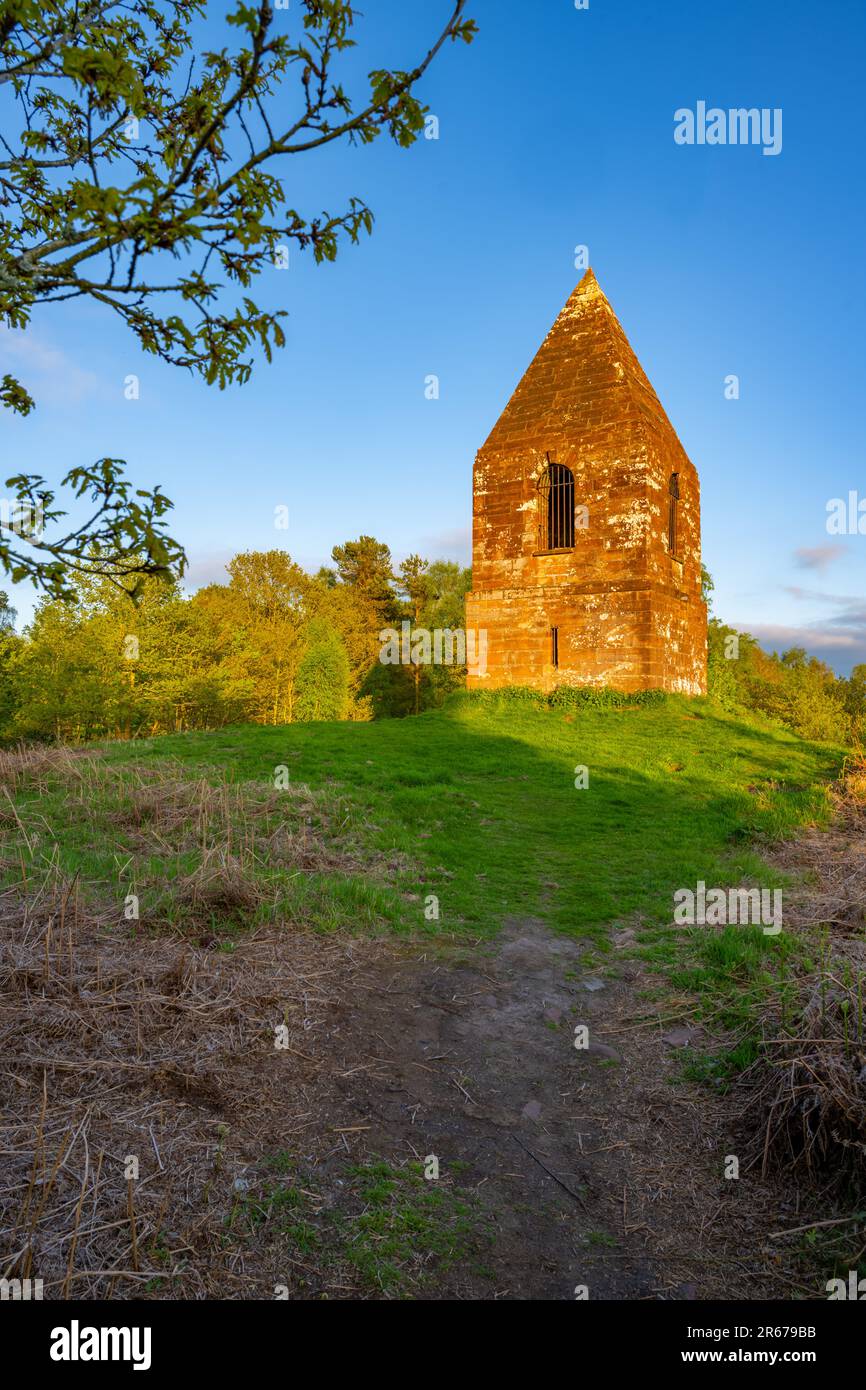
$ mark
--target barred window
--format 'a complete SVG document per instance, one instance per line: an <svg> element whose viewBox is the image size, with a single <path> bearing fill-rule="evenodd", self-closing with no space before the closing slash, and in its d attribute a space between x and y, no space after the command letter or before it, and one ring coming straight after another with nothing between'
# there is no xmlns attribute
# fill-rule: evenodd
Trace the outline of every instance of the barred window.
<svg viewBox="0 0 866 1390"><path fill-rule="evenodd" d="M575 489L573 473L565 466L551 461L548 453L548 462L538 481L538 549L542 551L573 548L575 541L574 501Z"/></svg>
<svg viewBox="0 0 866 1390"><path fill-rule="evenodd" d="M672 557L678 557L679 551L678 518L678 509L680 496L679 489L679 473L673 473L670 478L669 489L668 549Z"/></svg>

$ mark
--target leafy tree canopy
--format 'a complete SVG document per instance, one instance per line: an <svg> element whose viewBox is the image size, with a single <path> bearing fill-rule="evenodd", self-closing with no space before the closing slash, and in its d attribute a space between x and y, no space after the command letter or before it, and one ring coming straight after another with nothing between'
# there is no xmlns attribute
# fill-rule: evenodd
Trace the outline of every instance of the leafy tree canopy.
<svg viewBox="0 0 866 1390"><path fill-rule="evenodd" d="M392 559L390 549L386 544L362 534L357 541L348 541L333 548L332 555L340 582L355 587L378 608L383 611L393 606L394 594L394 580Z"/></svg>
<svg viewBox="0 0 866 1390"><path fill-rule="evenodd" d="M351 97L340 76L341 60L352 46L357 12L350 0L298 0L290 11L267 0L229 5L211 0L0 0L0 324L26 329L35 307L84 299L121 318L143 350L223 387L248 380L256 346L268 357L284 343L281 310L260 308L249 292L260 273L284 262L290 246L310 250L317 261L334 260L340 241L372 230L373 214L364 201L352 196L342 208L310 217L295 206L286 180L286 159L338 141L366 145L384 133L404 148L423 130L425 110L414 93L419 80L447 41L472 41L476 25L464 15L467 0L456 0L427 53L407 70L374 69L361 99ZM28 578L53 598L74 595L72 574L105 574L137 598L143 576L183 572L184 552L166 533L165 515L172 505L160 490L132 490L117 459L69 470L61 483L93 509L71 524L40 476L21 475L6 482L14 515L0 517L0 567L16 581ZM35 406L27 386L8 373L0 377L0 406L26 417ZM225 23L225 43L201 49L199 27L206 20Z"/></svg>
<svg viewBox="0 0 866 1390"><path fill-rule="evenodd" d="M317 260L334 260L342 235L355 241L372 227L372 211L354 196L342 210L310 218L294 207L285 179L285 159L340 141L368 144L385 131L399 146L410 146L423 128L425 109L414 94L414 87L447 40L472 40L476 25L463 17L467 0L458 0L428 53L409 70L370 72L368 93L356 103L341 82L338 60L354 45L355 6L348 0L301 0L293 11L276 11L271 0L225 6L202 0L0 0L0 87L11 93L18 110L19 135L3 135L0 165L0 312L13 328L27 325L34 305L87 297L120 316L145 350L223 386L250 376L250 348L258 342L267 355L284 341L279 312L261 310L246 292L259 274L275 265L287 244L311 249ZM194 24L224 14L228 42L196 54ZM20 387L7 378L3 395L12 409L29 409ZM239 292L236 304L222 308L221 293L227 284Z"/></svg>

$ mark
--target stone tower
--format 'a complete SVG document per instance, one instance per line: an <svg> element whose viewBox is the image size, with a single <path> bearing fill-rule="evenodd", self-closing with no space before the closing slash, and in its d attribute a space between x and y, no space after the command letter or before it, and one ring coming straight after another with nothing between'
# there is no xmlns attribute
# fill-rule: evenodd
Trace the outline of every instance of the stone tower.
<svg viewBox="0 0 866 1390"><path fill-rule="evenodd" d="M655 688L695 695L706 692L706 607L701 597L699 479L592 271L588 270L561 312L475 461L473 514L473 590L467 597L466 628L487 633L486 658L469 672L469 688L527 685L548 691L559 685L608 686L630 692Z"/></svg>

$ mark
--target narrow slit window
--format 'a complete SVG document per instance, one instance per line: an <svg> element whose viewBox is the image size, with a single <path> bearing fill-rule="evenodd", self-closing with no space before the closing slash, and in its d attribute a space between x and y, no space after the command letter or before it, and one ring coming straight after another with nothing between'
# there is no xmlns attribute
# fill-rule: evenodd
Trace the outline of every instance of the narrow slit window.
<svg viewBox="0 0 866 1390"><path fill-rule="evenodd" d="M679 554L679 540L678 527L679 521L678 512L680 496L679 487L679 473L673 473L670 478L669 489L668 549L671 556L677 558Z"/></svg>
<svg viewBox="0 0 866 1390"><path fill-rule="evenodd" d="M559 664L559 627L553 627L550 629L551 647L551 662L554 668L558 668Z"/></svg>
<svg viewBox="0 0 866 1390"><path fill-rule="evenodd" d="M573 549L575 542L574 498L575 494L574 476L570 469L561 464L551 462L548 454L548 462L538 481L538 550Z"/></svg>

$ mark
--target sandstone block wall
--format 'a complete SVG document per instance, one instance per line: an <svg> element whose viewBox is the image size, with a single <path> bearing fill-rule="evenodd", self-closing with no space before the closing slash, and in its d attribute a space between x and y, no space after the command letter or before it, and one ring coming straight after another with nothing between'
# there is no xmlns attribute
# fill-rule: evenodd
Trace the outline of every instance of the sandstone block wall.
<svg viewBox="0 0 866 1390"><path fill-rule="evenodd" d="M476 459L473 484L473 590L467 600L467 627L488 632L486 671L469 674L469 687L492 688L506 684L527 684L546 690L562 684L610 685L628 691L655 688L698 694L706 691L706 609L700 594L700 502L698 477L591 270L567 303ZM565 465L574 473L576 526L573 550L539 551L538 481L549 461ZM670 478L676 472L679 482L676 555L668 547ZM559 668L552 664L551 629L558 628Z"/></svg>

